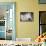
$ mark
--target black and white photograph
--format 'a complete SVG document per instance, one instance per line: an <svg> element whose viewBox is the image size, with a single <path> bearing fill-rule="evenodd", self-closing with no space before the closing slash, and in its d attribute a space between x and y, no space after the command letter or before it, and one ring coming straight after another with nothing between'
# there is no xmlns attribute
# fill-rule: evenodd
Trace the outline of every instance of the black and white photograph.
<svg viewBox="0 0 46 46"><path fill-rule="evenodd" d="M20 12L20 21L29 22L27 21L32 22L33 20L33 12Z"/></svg>

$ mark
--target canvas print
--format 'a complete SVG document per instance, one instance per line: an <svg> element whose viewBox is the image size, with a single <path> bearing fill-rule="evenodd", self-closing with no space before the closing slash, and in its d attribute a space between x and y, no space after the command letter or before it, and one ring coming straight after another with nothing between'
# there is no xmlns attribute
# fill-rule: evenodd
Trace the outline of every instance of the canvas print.
<svg viewBox="0 0 46 46"><path fill-rule="evenodd" d="M20 12L20 21L28 22L29 20L29 22L32 21L33 21L33 12Z"/></svg>

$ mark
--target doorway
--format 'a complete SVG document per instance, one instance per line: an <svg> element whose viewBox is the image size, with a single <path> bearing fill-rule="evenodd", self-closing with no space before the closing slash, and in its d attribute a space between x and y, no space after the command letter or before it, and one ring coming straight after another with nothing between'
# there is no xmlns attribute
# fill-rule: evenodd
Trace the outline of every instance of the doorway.
<svg viewBox="0 0 46 46"><path fill-rule="evenodd" d="M39 14L39 35L45 33L46 31L46 11L40 11Z"/></svg>
<svg viewBox="0 0 46 46"><path fill-rule="evenodd" d="M15 29L16 31L15 22L15 3L13 2L3 2L1 3L0 4L0 40L15 40Z"/></svg>

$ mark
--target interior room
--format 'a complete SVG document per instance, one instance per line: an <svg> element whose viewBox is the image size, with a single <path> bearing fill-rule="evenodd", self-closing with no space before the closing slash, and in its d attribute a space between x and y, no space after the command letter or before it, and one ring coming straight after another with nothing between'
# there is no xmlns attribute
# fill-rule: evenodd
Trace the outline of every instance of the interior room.
<svg viewBox="0 0 46 46"><path fill-rule="evenodd" d="M43 1L43 0L2 0L0 1L0 41L4 41L5 44L5 41L11 41L12 40L12 41L16 41L16 44L24 44L25 43L25 44L29 44L33 42L33 43L36 42L36 45L37 43L39 44L40 42L43 42L46 41L46 0ZM2 42L0 42L1 44ZM41 37L41 36L43 36ZM44 37L45 36L45 37ZM44 39L45 39L45 40ZM24 45L23 45L24 46ZM25 45L26 46L26 45Z"/></svg>

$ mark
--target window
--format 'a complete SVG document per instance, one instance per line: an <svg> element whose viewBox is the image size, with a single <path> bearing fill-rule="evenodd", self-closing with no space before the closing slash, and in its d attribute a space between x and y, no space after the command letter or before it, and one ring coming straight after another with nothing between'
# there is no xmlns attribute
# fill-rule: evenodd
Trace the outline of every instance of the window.
<svg viewBox="0 0 46 46"><path fill-rule="evenodd" d="M39 27L40 31L39 29L39 35L45 32L46 32L46 11L40 11L39 14Z"/></svg>
<svg viewBox="0 0 46 46"><path fill-rule="evenodd" d="M39 3L42 4L46 4L46 0L39 0Z"/></svg>

